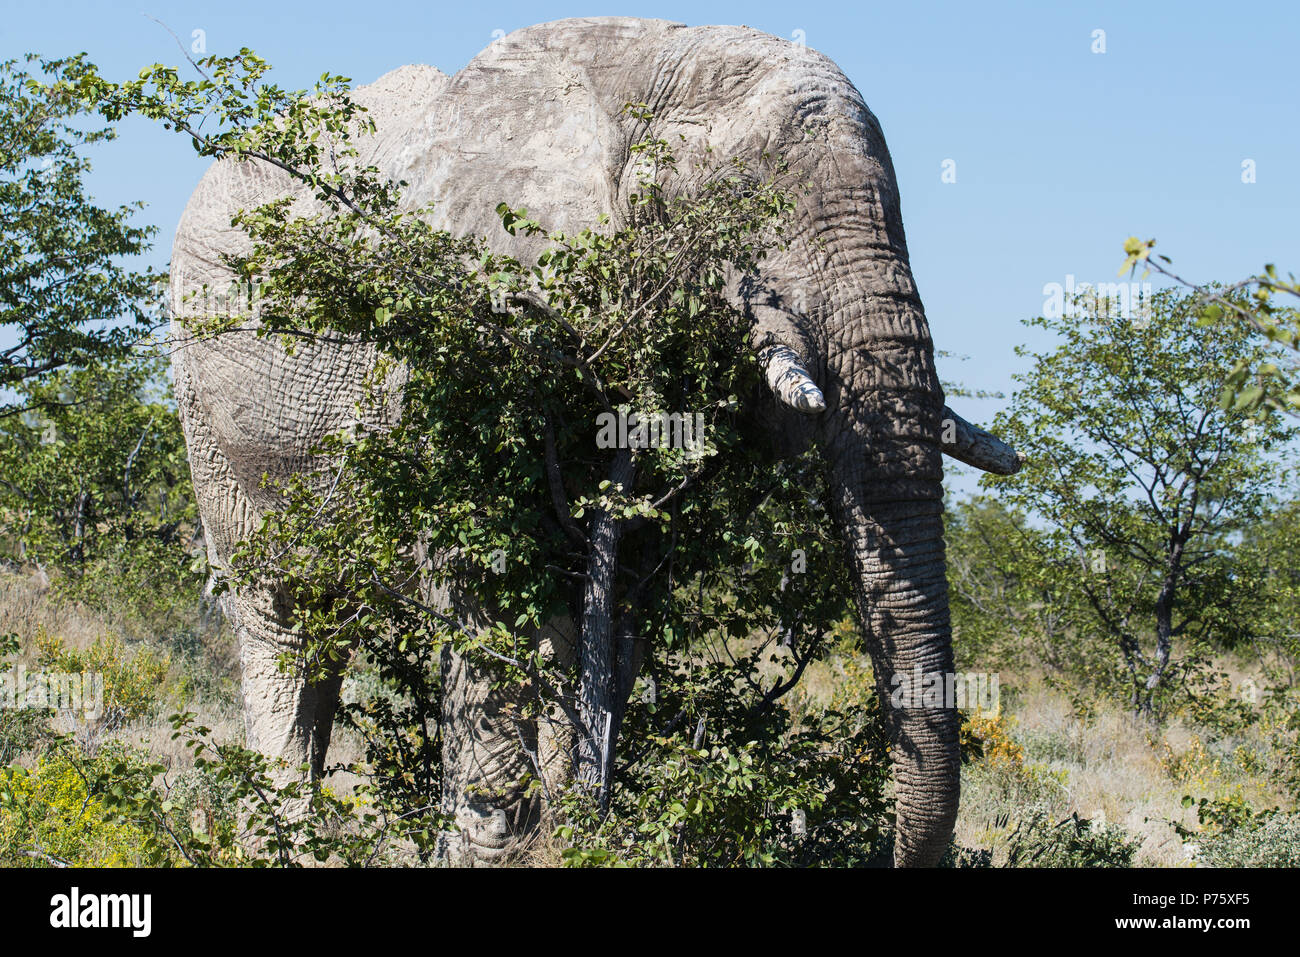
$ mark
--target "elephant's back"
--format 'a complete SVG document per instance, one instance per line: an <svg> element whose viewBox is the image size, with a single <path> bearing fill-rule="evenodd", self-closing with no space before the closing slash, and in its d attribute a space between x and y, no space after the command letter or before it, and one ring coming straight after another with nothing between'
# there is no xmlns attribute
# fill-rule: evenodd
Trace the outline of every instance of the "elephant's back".
<svg viewBox="0 0 1300 957"><path fill-rule="evenodd" d="M308 191L284 172L260 161L212 163L192 195L177 228L172 257L173 356L178 402L193 448L200 435L229 466L246 495L256 502L265 495L258 488L265 473L280 478L306 466L312 446L352 418L374 358L372 349L307 341L288 354L275 340L240 331L200 340L191 337L184 322L187 317L203 317L228 308L230 295L238 297L235 308L246 309L247 291L231 284L234 279L223 258L247 253L251 246L248 237L230 222L235 214L285 196L295 197L295 212L304 216L321 208ZM353 99L367 108L377 133L357 139L358 162L390 174L400 152L409 146L411 126L445 88L449 78L430 66L406 66L352 92Z"/></svg>

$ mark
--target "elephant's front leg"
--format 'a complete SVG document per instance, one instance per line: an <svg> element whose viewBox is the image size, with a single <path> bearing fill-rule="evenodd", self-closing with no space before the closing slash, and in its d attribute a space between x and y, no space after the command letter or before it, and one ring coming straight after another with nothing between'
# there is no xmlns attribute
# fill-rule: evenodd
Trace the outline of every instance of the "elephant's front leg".
<svg viewBox="0 0 1300 957"><path fill-rule="evenodd" d="M529 684L494 686L495 671L446 647L442 659L442 810L455 821L457 828L443 835L438 855L449 863L466 866L507 861L526 848L548 823L551 801L571 785L573 732L565 716L524 717L525 704L542 705L537 688ZM572 662L573 630L569 622L551 622L538 640L543 656L563 667Z"/></svg>
<svg viewBox="0 0 1300 957"><path fill-rule="evenodd" d="M527 793L527 780L533 771L538 742L536 723L520 715L523 693L493 686L493 675L447 646L442 657L442 811L454 820L456 828L443 834L438 855L451 864L464 866L501 861L516 851L537 831L540 813L539 795Z"/></svg>
<svg viewBox="0 0 1300 957"><path fill-rule="evenodd" d="M312 781L322 777L342 683L342 669L318 682L308 681L303 663L296 658L302 646L301 637L291 630L288 615L290 605L285 597L266 590L244 590L226 595L225 610L235 629L239 644L247 747L285 762L272 774L278 785L299 779L304 765ZM304 799L285 811L293 815L306 810Z"/></svg>

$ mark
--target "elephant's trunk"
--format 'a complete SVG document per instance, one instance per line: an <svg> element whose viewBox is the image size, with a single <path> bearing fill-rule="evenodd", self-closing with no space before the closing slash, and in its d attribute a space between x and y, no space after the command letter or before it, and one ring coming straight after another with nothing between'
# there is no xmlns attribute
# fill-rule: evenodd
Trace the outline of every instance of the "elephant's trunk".
<svg viewBox="0 0 1300 957"><path fill-rule="evenodd" d="M827 410L821 421L829 461L833 509L848 545L858 607L891 737L897 816L894 861L897 866L937 866L949 844L957 813L960 787L959 714L945 695L954 666L950 627L943 529L942 432L945 411L943 391L936 374L928 326L905 259L895 256L863 264L869 282L840 284L855 289L849 300L828 303L825 379ZM939 696L921 696L937 682Z"/></svg>
<svg viewBox="0 0 1300 957"><path fill-rule="evenodd" d="M874 497L870 476L859 481L835 484L835 505L850 545L857 602L892 743L897 819L894 860L897 866L935 866L945 853L958 810L960 772L958 747L959 715L950 701L924 702L916 676L949 675L953 670L940 502L932 499L889 501ZM939 679L940 694L951 685Z"/></svg>

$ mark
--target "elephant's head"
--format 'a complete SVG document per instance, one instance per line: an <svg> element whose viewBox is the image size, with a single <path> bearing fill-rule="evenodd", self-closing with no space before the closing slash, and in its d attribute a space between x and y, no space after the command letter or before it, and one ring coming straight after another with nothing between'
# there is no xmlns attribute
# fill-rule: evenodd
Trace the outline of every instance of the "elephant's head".
<svg viewBox="0 0 1300 957"><path fill-rule="evenodd" d="M715 156L739 156L761 164L765 155L788 162L787 184L799 192L797 219L789 248L767 260L762 275L740 284L737 294L754 316L754 338L773 390L788 409L783 427L817 435L828 457L833 507L851 558L858 604L893 732L898 818L895 863L934 866L947 848L957 811L959 790L958 713L953 707L890 708L894 674L951 674L953 667L942 522L942 453L999 474L1013 472L1020 466L1014 451L949 411L936 372L926 316L910 269L895 175L880 126L852 84L828 58L805 48L744 27L685 28L660 21L613 20L552 23L510 36L494 59L498 62L544 46L585 72L606 116L615 116L622 102L639 98L654 110L653 133L687 150L711 148ZM644 133L625 121L624 141Z"/></svg>
<svg viewBox="0 0 1300 957"><path fill-rule="evenodd" d="M1020 467L1015 452L947 409L935 368L928 324L909 264L895 176L880 126L842 73L823 56L763 38L753 42L753 69L763 76L761 103L748 104L752 114L774 119L784 138L767 146L791 163L793 177L812 186L800 199L797 237L788 252L769 264L748 302L755 316L755 338L776 396L815 431L827 455L835 515L849 553L858 606L881 697L891 724L898 819L894 859L900 865L936 865L946 850L957 814L960 780L959 715L951 700L938 707L893 707L894 676L953 674L942 517L942 455L946 453L983 469L1006 474Z"/></svg>

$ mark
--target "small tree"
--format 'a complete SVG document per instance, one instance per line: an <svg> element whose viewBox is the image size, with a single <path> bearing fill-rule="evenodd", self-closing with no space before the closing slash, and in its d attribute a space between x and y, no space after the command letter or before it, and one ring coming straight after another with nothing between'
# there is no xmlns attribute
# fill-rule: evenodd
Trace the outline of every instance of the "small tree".
<svg viewBox="0 0 1300 957"><path fill-rule="evenodd" d="M194 581L188 545L197 521L183 436L160 361L140 358L105 363L85 369L64 369L22 382L15 394L27 411L0 419L0 553L16 562L30 562L56 574L62 592L105 602L121 599L140 609L171 601L178 584Z"/></svg>
<svg viewBox="0 0 1300 957"><path fill-rule="evenodd" d="M1114 317L1106 302L1086 304L1085 314L1068 320L1036 319L1027 324L1058 333L1063 343L1048 353L1027 353L1035 362L997 424L1001 433L1029 456L1025 468L1013 477L984 479L1005 501L1050 524L1043 561L1082 595L1089 615L1077 623L1078 638L1101 634L1120 652L1133 709L1150 714L1156 698L1181 671L1174 655L1175 641L1230 640L1249 624L1235 619L1230 551L1235 536L1260 518L1280 473L1270 454L1295 431L1271 417L1253 418L1241 409L1220 406L1225 376L1241 362L1255 363L1267 352L1234 325L1196 325L1196 298L1165 291L1155 295L1148 314L1134 318Z"/></svg>
<svg viewBox="0 0 1300 957"><path fill-rule="evenodd" d="M193 522L183 441L174 410L166 406L165 383L159 364L132 351L157 319L152 298L159 278L151 270L130 269L131 259L147 252L155 228L130 225L141 203L109 209L96 206L82 182L90 167L84 148L115 138L113 127L97 127L72 82L86 68L81 56L47 61L30 54L23 61L0 62L0 556L57 572L60 586L88 598L121 585L120 594L139 609L188 575L189 556L177 542L181 527Z"/></svg>
<svg viewBox="0 0 1300 957"><path fill-rule="evenodd" d="M1236 551L1236 572L1242 589L1250 598L1250 643L1266 674L1280 685L1294 688L1300 680L1300 569L1295 561L1300 549L1300 500L1291 499L1262 517L1258 523L1244 532L1242 542Z"/></svg>
<svg viewBox="0 0 1300 957"><path fill-rule="evenodd" d="M130 219L143 203L109 209L98 207L85 193L82 179L91 164L80 152L88 145L114 138L112 128L85 129L81 102L65 82L83 66L80 58L43 61L31 54L24 62L37 65L37 73L28 72L17 60L0 63L0 417L16 410L13 388L64 366L84 367L97 361L121 357L134 341L146 333L153 320L148 301L157 277L150 272L130 270L122 261L147 252L154 227L130 226Z"/></svg>
<svg viewBox="0 0 1300 957"><path fill-rule="evenodd" d="M1075 617L1074 594L1041 560L1047 548L1044 531L1030 523L1025 516L987 495L965 500L945 507L945 540L955 650L965 664L1041 665L1052 671L1073 671L1079 664L1078 646L1068 640L1068 632Z"/></svg>

